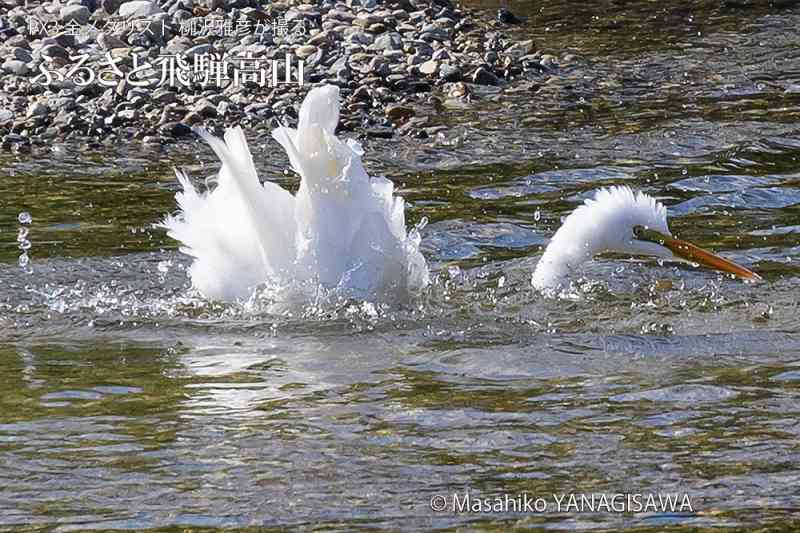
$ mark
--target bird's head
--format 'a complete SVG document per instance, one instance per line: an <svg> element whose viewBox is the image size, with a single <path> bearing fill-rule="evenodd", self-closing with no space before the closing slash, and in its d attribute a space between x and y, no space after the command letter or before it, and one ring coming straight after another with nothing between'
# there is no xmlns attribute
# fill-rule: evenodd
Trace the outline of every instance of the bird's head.
<svg viewBox="0 0 800 533"><path fill-rule="evenodd" d="M639 256L657 257L661 259L684 261L733 274L743 279L753 280L760 279L758 275L745 268L706 250L672 236L667 224L667 210L662 204L646 194L633 192L630 188L622 186L601 189L570 214L553 237L537 267L533 277L533 285L540 289L553 288L563 283L571 270L600 253L608 252Z"/></svg>
<svg viewBox="0 0 800 533"><path fill-rule="evenodd" d="M689 262L708 268L732 274L744 280L757 280L762 279L759 275L742 266L686 241L681 240L643 225L635 225L632 230L634 236L633 240L640 246L649 248L656 247L661 255L671 259Z"/></svg>

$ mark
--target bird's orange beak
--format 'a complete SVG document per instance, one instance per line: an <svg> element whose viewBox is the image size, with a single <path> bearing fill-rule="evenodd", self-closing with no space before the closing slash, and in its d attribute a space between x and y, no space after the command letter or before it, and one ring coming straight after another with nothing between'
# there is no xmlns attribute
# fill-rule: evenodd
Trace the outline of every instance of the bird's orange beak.
<svg viewBox="0 0 800 533"><path fill-rule="evenodd" d="M656 243L670 250L675 256L690 262L712 269L732 274L742 279L754 281L763 279L759 275L742 266L686 241L681 240L641 226L636 226L633 231L637 239Z"/></svg>

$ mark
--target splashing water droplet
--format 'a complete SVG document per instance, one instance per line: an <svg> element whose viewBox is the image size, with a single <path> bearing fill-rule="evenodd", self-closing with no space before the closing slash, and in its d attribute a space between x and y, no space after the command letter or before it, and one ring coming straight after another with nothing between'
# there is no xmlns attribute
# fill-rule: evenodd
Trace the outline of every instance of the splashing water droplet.
<svg viewBox="0 0 800 533"><path fill-rule="evenodd" d="M681 174L685 176L688 175L688 170L684 168L683 170L682 168Z"/></svg>
<svg viewBox="0 0 800 533"><path fill-rule="evenodd" d="M497 285L498 288L503 288L505 284L505 276L501 276L498 280Z"/></svg>
<svg viewBox="0 0 800 533"><path fill-rule="evenodd" d="M24 252L19 256L18 263L21 268L25 268L29 263L29 257L26 252Z"/></svg>
<svg viewBox="0 0 800 533"><path fill-rule="evenodd" d="M24 211L18 214L18 220L20 224L30 224L32 221L32 217L30 213L26 211Z"/></svg>
<svg viewBox="0 0 800 533"><path fill-rule="evenodd" d="M534 219L535 221L539 221L541 218L541 213L539 209L536 209L535 213L534 211Z"/></svg>
<svg viewBox="0 0 800 533"><path fill-rule="evenodd" d="M18 229L17 242L21 242L27 239L28 233L29 235L29 231L26 227L22 227Z"/></svg>

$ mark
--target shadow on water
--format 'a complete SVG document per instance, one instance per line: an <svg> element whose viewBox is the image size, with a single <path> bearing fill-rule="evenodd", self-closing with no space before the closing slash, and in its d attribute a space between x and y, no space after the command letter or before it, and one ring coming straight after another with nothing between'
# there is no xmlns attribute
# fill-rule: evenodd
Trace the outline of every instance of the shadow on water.
<svg viewBox="0 0 800 533"><path fill-rule="evenodd" d="M367 169L391 177L407 200L410 224L428 216L422 245L437 277L432 289L408 309L339 300L277 316L252 306L213 305L192 292L186 277L187 259L154 223L174 208L172 166L179 163L200 179L215 172L214 154L198 141L142 151L140 146L55 145L48 157L0 154L0 420L0 527L39 530L302 527L424 530L469 527L487 531L532 528L654 531L766 527L790 530L798 523L798 393L800 389L800 198L800 9L789 2L724 1L720 2L595 2L467 2L490 17L502 5L526 20L519 26L497 26L506 39L533 39L560 67L525 77L504 90L474 88L469 102L443 96L433 119L450 128L430 139L367 140ZM767 283L750 285L692 268L610 256L587 264L563 299L544 299L530 287L530 275L547 240L570 211L595 188L624 183L660 198L669 207L673 232L759 270ZM560 512L552 497L568 493L689 494L691 512ZM433 513L430 499L468 491L480 497L525 493L548 499L547 512L522 514ZM252 144L258 169L290 189L297 184L276 144L264 139ZM28 227L30 265L19 267L18 229ZM23 210L33 217L27 226L17 221Z"/></svg>

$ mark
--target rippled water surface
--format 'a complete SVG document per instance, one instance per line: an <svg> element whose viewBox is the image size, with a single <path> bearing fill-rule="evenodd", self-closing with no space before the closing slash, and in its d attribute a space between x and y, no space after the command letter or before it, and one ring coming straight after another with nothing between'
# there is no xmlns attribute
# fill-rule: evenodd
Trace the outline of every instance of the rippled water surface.
<svg viewBox="0 0 800 533"><path fill-rule="evenodd" d="M174 208L172 164L183 164L198 176L213 174L216 164L209 148L194 142L148 151L138 146L63 146L48 156L0 156L0 529L46 530L289 527L392 530L545 528L654 531L723 527L791 529L800 524L800 52L800 8L753 2L602 2L590 4L514 2L509 6L527 22L507 35L533 39L562 63L559 73L522 79L506 91L475 90L470 103L443 98L435 120L450 127L433 140L367 141L368 169L391 177L409 202L409 221L429 217L422 244L437 279L429 292L411 308L380 307L366 302L327 301L278 317L258 305L224 306L206 303L188 288L187 260L154 224ZM670 208L672 232L753 268L767 280L754 286L694 268L606 256L585 266L571 290L558 299L544 299L530 287L530 274L559 221L594 189L606 184L628 184L661 198ZM565 511L553 507L552 494L688 494L693 509L674 512ZM468 492L480 498L527 493L551 503L543 513L435 513L430 498ZM254 149L257 167L288 187L297 186L277 145L266 140ZM18 214L30 212L28 266L18 265ZM496 3L473 3L491 15Z"/></svg>

